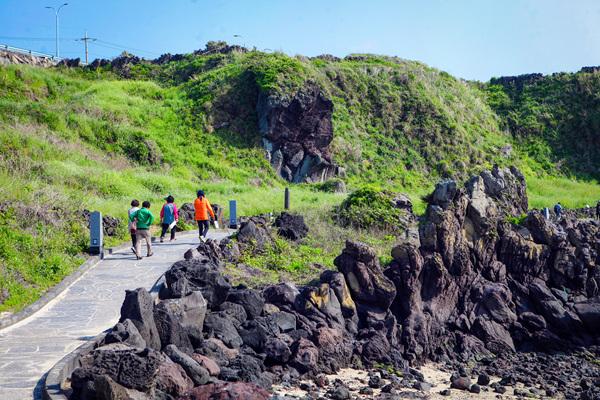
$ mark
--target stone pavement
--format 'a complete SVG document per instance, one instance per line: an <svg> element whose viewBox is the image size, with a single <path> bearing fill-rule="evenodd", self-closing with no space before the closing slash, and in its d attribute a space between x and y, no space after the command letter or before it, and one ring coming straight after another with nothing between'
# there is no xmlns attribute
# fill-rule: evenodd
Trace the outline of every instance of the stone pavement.
<svg viewBox="0 0 600 400"><path fill-rule="evenodd" d="M175 242L154 243L154 256L137 261L129 248L107 256L38 312L18 323L0 331L0 400L7 400L41 399L41 389L38 384L43 375L57 362L82 344L115 324L120 317L120 307L124 299L126 289L134 289L142 286L150 289L159 277L175 262L183 258L184 252L199 243L198 235L181 233ZM209 237L216 239L225 237L228 233L209 231Z"/></svg>

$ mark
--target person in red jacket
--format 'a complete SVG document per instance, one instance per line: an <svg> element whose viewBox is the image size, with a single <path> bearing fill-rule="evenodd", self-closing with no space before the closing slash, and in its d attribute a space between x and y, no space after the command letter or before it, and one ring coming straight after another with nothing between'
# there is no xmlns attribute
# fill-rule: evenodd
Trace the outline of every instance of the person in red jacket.
<svg viewBox="0 0 600 400"><path fill-rule="evenodd" d="M197 193L197 198L194 202L195 215L195 219L197 222L199 230L199 235L201 240L205 242L209 227L209 214L215 220L215 215L211 205L205 195L204 191L200 190Z"/></svg>

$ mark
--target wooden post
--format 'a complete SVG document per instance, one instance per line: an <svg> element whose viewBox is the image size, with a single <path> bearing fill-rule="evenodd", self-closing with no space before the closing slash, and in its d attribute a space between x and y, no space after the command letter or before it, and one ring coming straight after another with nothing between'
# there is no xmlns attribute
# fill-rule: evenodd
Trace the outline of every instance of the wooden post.
<svg viewBox="0 0 600 400"><path fill-rule="evenodd" d="M289 188L286 187L285 189L284 206L285 210L289 210L290 206L290 193Z"/></svg>

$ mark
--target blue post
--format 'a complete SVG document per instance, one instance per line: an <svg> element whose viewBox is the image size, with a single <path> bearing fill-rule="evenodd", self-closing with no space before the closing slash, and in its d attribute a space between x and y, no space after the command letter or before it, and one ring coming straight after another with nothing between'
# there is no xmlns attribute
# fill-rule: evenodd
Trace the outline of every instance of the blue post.
<svg viewBox="0 0 600 400"><path fill-rule="evenodd" d="M229 216L229 227L232 229L237 229L238 225L237 224L237 205L236 200L230 200L229 203L229 207L230 211Z"/></svg>

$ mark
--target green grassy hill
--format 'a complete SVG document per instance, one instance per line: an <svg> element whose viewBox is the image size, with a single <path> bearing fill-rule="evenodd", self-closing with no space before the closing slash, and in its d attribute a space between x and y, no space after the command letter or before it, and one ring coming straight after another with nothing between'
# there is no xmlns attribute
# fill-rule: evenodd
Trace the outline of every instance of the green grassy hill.
<svg viewBox="0 0 600 400"><path fill-rule="evenodd" d="M527 174L532 206L540 207L560 200L569 207L593 204L600 194L591 169L600 165L594 155L585 168L563 168L569 125L547 125L542 112L532 119L527 110L537 109L502 85L464 82L420 63L373 55L354 55L345 59L290 57L284 55L234 51L223 54L211 52L186 56L167 62L125 62L115 67L43 69L25 66L0 66L0 311L17 310L31 302L80 264L87 244L87 231L81 214L84 209L98 210L123 220L131 198L150 199L157 214L163 195L172 193L179 204L192 200L198 187L206 190L212 202L224 204L230 199L237 199L243 215L281 210L285 182L274 173L264 156L256 115L256 96L260 91L290 97L309 82L316 83L333 103L333 160L347 170L346 184L352 189L367 186L409 193L415 202L417 211L425 209L420 197L429 192L438 179L452 176L460 179L494 164L515 164ZM331 209L345 198L323 190L323 185L300 184L292 188L292 207L321 224L303 248L292 249L303 263L329 262L350 230L335 228L335 240L328 240ZM574 95L562 99L572 108L553 112L555 120L573 122L566 116L579 109L579 119L590 118L587 136L595 141L594 120L597 110L591 100L579 106ZM385 233L362 232L361 238L388 246L395 239ZM109 245L126 239L125 224ZM535 128L524 123L527 134L520 130L521 118L536 121ZM543 93L535 93L537 103L549 107ZM281 269L301 269L296 262ZM592 74L590 92L594 87L596 74ZM576 147L574 156L582 155Z"/></svg>

